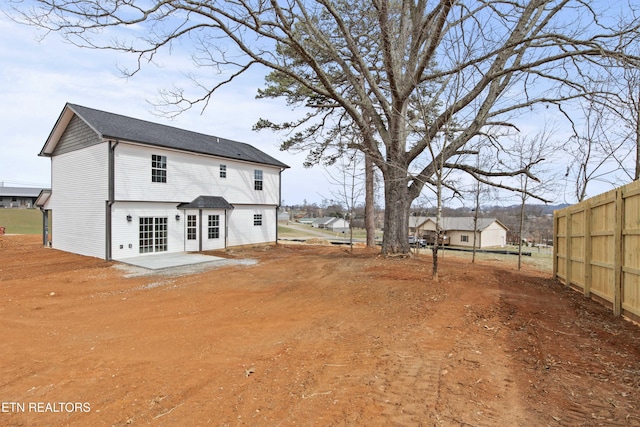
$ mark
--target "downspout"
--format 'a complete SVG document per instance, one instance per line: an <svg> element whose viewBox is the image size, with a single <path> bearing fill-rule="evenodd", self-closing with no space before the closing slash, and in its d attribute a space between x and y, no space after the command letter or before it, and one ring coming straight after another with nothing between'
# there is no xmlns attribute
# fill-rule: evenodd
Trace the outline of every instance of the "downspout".
<svg viewBox="0 0 640 427"><path fill-rule="evenodd" d="M48 241L49 232L48 225L48 212L45 208L40 208L41 212L42 212L43 224L43 246L47 247L49 246Z"/></svg>
<svg viewBox="0 0 640 427"><path fill-rule="evenodd" d="M202 213L202 209L200 209L199 212L199 216L198 223L199 227L197 238L198 236L199 246L199 252L202 252L203 248L203 232Z"/></svg>
<svg viewBox="0 0 640 427"><path fill-rule="evenodd" d="M108 141L109 145L108 160L108 200L106 201L105 224L105 259L108 261L112 260L112 209L115 199L115 149L119 143L119 139L114 142Z"/></svg>
<svg viewBox="0 0 640 427"><path fill-rule="evenodd" d="M282 172L285 170L281 168L279 172L279 192L278 205L276 208L276 212L275 218L276 216L275 227L275 242L277 245L278 239L279 241L278 230L278 220L279 210L281 206L282 200Z"/></svg>
<svg viewBox="0 0 640 427"><path fill-rule="evenodd" d="M227 219L228 213L228 209L225 209L224 212L224 248L226 249L228 246L228 217Z"/></svg>

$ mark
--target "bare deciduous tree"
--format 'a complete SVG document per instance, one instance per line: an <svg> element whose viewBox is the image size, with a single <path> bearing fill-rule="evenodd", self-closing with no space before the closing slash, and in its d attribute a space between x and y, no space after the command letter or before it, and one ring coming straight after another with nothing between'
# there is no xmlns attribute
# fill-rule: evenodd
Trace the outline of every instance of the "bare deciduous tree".
<svg viewBox="0 0 640 427"><path fill-rule="evenodd" d="M217 90L254 66L265 66L298 87L296 101L311 108L311 113L302 121L293 124L302 129L286 142L285 147L301 146L313 140L312 150L322 150L322 142L313 138L324 125L334 126L346 117L363 136L355 148L368 155L383 175L385 190L385 219L382 252L386 254L410 252L406 237L410 205L435 174L439 164L445 164L476 137L491 128L512 128L515 117L539 105L556 106L585 94L584 80L614 66L639 63L636 54L639 21L633 3L618 4L584 0L485 1L459 0L421 1L409 0L390 1L270 0L207 1L195 0L160 0L145 2L117 0L35 0L29 3L14 2L20 20L63 34L70 42L89 47L115 49L137 55L137 65L130 74L170 49L191 49L194 65L206 70L225 68L231 73L222 81L210 84L195 78L201 93L188 95L181 87L169 93L169 102L178 112L200 103L205 105ZM460 127L453 140L429 163L416 174L408 175L410 167L451 122ZM413 119L410 104L417 95L435 107L429 122L421 125L426 131L417 138L408 125ZM440 97L448 98L456 90L456 102L438 107ZM451 76L464 83L454 88L447 86ZM113 40L114 30L121 30L122 39ZM472 171L479 178L483 171Z"/></svg>
<svg viewBox="0 0 640 427"><path fill-rule="evenodd" d="M626 137L619 138L619 133L614 129L619 126L620 120L611 120L615 117L611 115L612 108L606 105L596 98L584 99L581 110L583 114L581 128L573 124L573 134L564 148L569 160L566 171L565 177L574 187L575 198L579 202L588 197L588 190L593 183L599 182L614 186L618 183L619 176L616 172L620 169L622 163L623 151L628 155L629 151L624 148Z"/></svg>
<svg viewBox="0 0 640 427"><path fill-rule="evenodd" d="M329 181L334 185L335 191L332 191L333 196L342 203L344 203L348 212L349 226L349 238L350 248L353 253L353 233L355 213L356 206L360 203L365 188L364 171L359 167L362 163L358 157L360 153L353 151L349 157L343 156L336 165L338 175L334 174L329 174Z"/></svg>
<svg viewBox="0 0 640 427"><path fill-rule="evenodd" d="M523 235L525 228L525 209L528 200L533 197L546 203L551 201L544 198L544 194L552 193L557 184L553 171L543 162L557 150L557 143L551 139L553 132L546 129L537 134L532 136L519 136L513 140L512 148L509 152L512 160L520 167L527 168L529 173L517 176L518 198L520 203L518 241L518 270L521 270L522 260Z"/></svg>
<svg viewBox="0 0 640 427"><path fill-rule="evenodd" d="M610 125L604 133L606 148L611 151L619 169L631 180L640 180L640 69L633 67L623 67L611 78L609 89L605 92L606 96L601 107L595 112L603 116L605 111L610 112L612 117L608 121Z"/></svg>

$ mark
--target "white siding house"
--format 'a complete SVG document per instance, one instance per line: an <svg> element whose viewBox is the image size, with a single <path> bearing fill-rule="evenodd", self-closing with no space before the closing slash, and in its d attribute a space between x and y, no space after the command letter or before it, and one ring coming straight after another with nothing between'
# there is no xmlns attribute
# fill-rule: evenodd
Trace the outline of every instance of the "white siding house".
<svg viewBox="0 0 640 427"><path fill-rule="evenodd" d="M441 227L447 237L446 241L452 246L473 247L474 243L474 217L446 217L442 218ZM495 218L478 218L475 234L475 243L478 248L505 246L506 242L507 227ZM424 220L417 226L418 235L430 237L435 232L436 226L436 219L432 217L420 217Z"/></svg>
<svg viewBox="0 0 640 427"><path fill-rule="evenodd" d="M276 242L277 238L277 213L280 203L281 172L289 167L250 145L75 105L67 103L39 155L51 157L52 192L38 200L46 218L52 212L52 247L62 250L107 259L118 259L160 252L202 251L240 245Z"/></svg>
<svg viewBox="0 0 640 427"><path fill-rule="evenodd" d="M333 217L323 217L314 220L311 225L315 228L325 229L338 232L342 232L350 228L349 222L341 218Z"/></svg>

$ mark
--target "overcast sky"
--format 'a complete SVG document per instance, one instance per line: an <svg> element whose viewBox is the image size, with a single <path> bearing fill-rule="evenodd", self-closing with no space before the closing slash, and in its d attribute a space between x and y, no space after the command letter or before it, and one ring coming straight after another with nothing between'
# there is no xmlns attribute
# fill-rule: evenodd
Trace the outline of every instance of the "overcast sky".
<svg viewBox="0 0 640 427"><path fill-rule="evenodd" d="M174 85L189 89L190 82L181 71L194 69L188 57L177 46L170 56L160 57L156 65L145 65L141 72L128 79L122 76L119 67L132 67L136 58L104 50L82 49L64 42L58 34L53 33L42 39L42 32L35 28L15 23L0 12L0 100L0 125L3 135L0 145L0 182L7 186L27 186L50 187L50 159L38 155L66 102L72 103L248 143L291 166L283 173L282 200L285 205L299 204L304 201L322 203L323 199L332 199L339 191L322 166L306 170L302 165L305 155L282 152L278 149L282 136L269 131L255 132L250 129L262 117L278 122L288 120L301 114L277 100L255 100L257 89L264 86L264 70L257 70L235 79L232 83L217 91L204 113L201 106L182 114L172 120L161 116L151 103L162 89L171 89ZM572 202L571 197L565 194L572 189L567 185L552 198L554 203ZM535 132L539 124L550 120L544 118L526 122L522 129L524 134ZM227 77L206 71L207 84ZM593 188L588 195L594 195L610 189L610 185ZM493 203L514 203L512 194ZM561 153L555 153L556 161L566 162ZM426 190L423 198L432 199L432 194ZM424 204L419 199L415 204Z"/></svg>
<svg viewBox="0 0 640 427"><path fill-rule="evenodd" d="M302 167L304 154L295 155L279 151L278 146L282 136L268 131L257 132L250 130L260 117L276 121L296 113L277 101L255 99L257 88L264 86L263 75L258 71L242 77L217 93L205 111L199 109L186 112L172 120L159 116L150 103L161 89L170 89L173 83L188 84L186 79L177 69L189 59L174 55L156 66L147 66L137 75L129 79L123 78L117 67L130 65L130 58L112 52L83 49L63 42L58 34L51 34L42 41L37 29L13 22L0 12L0 68L0 127L3 137L0 147L0 182L7 186L50 187L50 159L37 156L67 101L89 107L248 143L291 166L283 173L282 198L285 204L295 204L307 201L320 203L323 197L331 198L331 190L324 168L306 169Z"/></svg>

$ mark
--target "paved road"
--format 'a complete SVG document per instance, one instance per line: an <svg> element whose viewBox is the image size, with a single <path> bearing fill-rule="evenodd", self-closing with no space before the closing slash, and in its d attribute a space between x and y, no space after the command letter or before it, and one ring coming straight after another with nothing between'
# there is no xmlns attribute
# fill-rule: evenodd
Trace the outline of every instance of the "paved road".
<svg viewBox="0 0 640 427"><path fill-rule="evenodd" d="M314 228L310 225L301 224L297 223L290 223L286 225L287 227L295 230L300 231L300 235L290 237L282 238L283 240L292 239L308 239L314 237L318 237L329 240L336 241L349 241L349 236L348 232L344 234L342 233L338 233L321 229ZM355 239L355 237L353 242L363 240L361 239Z"/></svg>

